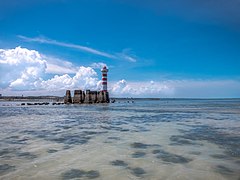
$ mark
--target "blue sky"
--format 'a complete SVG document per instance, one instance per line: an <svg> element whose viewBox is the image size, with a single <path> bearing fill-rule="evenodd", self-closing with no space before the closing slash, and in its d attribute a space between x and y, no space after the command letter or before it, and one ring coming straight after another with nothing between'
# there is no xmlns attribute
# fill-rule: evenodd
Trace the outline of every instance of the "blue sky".
<svg viewBox="0 0 240 180"><path fill-rule="evenodd" d="M93 63L107 64L109 68L109 80L112 84L112 90L116 86L123 96L131 95L142 96L135 87L139 85L148 86L148 82L154 86L152 96L183 97L240 97L240 12L240 2L236 0L221 0L217 1L209 0L197 0L193 2L189 0L171 0L167 1L159 0L145 0L141 1L133 0L95 0L91 1L83 0L64 0L60 1L54 0L24 0L20 1L13 0L9 1L0 1L0 50L14 49L19 46L28 50L34 50L43 55L46 61L56 65L71 69L81 66L93 68L98 75L96 78L100 78L99 69L93 67ZM6 82L1 84L2 92L11 94L15 91L34 91L43 90L43 87L26 89L14 88ZM41 74L33 80L35 82L40 79L46 81L52 79L55 75L62 76L67 72L50 71ZM179 86L188 86L187 83L197 85L193 87L200 92L191 94L191 90L180 90ZM209 85L217 82L222 85L208 90ZM75 70L66 73L71 77L75 77ZM212 93L219 88L224 89L218 94ZM2 73L6 69L6 62L1 67ZM19 77L27 70L21 69ZM6 56L2 57L2 62L6 61ZM68 62L73 64L69 65L60 62ZM17 79L10 79L10 84ZM165 93L164 85L168 87ZM229 86L229 82L234 83Z"/></svg>

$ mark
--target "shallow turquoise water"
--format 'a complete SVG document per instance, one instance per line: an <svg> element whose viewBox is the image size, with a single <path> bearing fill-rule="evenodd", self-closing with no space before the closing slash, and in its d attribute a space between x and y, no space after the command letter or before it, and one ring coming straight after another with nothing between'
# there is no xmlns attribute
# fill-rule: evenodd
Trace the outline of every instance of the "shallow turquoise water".
<svg viewBox="0 0 240 180"><path fill-rule="evenodd" d="M37 106L18 106L18 103L1 102L0 111L0 179L240 179L240 99L210 100L176 100L164 99L162 100L138 100L133 103L129 103L122 101L112 104L83 105Z"/></svg>

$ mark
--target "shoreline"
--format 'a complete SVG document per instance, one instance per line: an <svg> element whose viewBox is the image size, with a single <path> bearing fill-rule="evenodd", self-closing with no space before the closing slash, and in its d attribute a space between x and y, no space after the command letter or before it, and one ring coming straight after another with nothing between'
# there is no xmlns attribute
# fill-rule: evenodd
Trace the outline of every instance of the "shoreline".
<svg viewBox="0 0 240 180"><path fill-rule="evenodd" d="M0 101L35 101L39 100L48 101L53 101L60 102L64 101L64 97L58 96L23 96L25 97L19 96L1 96L0 99ZM138 98L126 97L112 97L111 100L146 100L168 100L166 101L173 100L240 100L240 98L146 98L142 98L136 97Z"/></svg>

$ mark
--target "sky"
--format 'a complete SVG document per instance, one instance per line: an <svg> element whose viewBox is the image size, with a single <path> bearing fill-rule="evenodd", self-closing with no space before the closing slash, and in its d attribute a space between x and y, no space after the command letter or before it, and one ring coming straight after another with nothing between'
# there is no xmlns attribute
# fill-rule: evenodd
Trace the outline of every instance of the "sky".
<svg viewBox="0 0 240 180"><path fill-rule="evenodd" d="M20 0L0 0L0 95L56 95L63 96L66 89L84 89L101 90L101 68L105 65L109 68L108 79L108 89L111 97L139 97L202 98L240 98L240 0L140 0Z"/></svg>

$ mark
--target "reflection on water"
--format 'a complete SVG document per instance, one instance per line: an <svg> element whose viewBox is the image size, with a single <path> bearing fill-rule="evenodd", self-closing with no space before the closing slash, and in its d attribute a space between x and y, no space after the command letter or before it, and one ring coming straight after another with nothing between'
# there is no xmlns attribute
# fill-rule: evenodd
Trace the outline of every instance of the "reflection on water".
<svg viewBox="0 0 240 180"><path fill-rule="evenodd" d="M0 179L236 179L240 178L240 99L224 100L167 100L138 100L133 103L123 103L90 105L30 106L17 106L16 104L9 106L0 105Z"/></svg>

